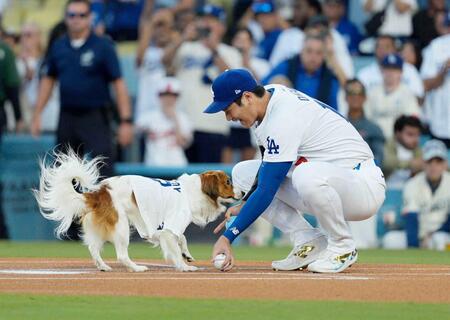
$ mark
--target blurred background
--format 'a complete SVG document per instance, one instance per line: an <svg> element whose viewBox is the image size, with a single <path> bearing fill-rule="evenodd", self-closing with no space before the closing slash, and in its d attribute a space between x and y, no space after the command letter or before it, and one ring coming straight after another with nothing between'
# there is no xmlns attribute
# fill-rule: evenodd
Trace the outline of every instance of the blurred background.
<svg viewBox="0 0 450 320"><path fill-rule="evenodd" d="M173 179L185 172L194 173L210 169L223 169L229 174L235 162L261 157L250 132L238 123L228 123L221 114L205 116L201 112L211 101L211 83L218 74L228 68L248 68L262 84L277 83L295 88L326 103L341 113L353 124L370 146L388 181L387 199L377 215L366 221L350 224L359 248L392 248L420 247L441 250L450 249L450 179L447 162L450 145L450 5L446 0L106 0L78 1L52 0L0 0L0 135L0 238L15 240L54 240L53 225L41 217L31 191L38 186L38 159L54 148L69 144L81 154L108 156L107 165L101 170L104 176L131 174ZM253 245L284 245L289 241L263 220L258 220L237 242ZM216 237L211 231L217 223L213 223L204 230L189 228L186 234L189 241L208 242ZM77 227L73 226L68 238L77 239ZM307 216L311 223L316 224L314 217Z"/></svg>

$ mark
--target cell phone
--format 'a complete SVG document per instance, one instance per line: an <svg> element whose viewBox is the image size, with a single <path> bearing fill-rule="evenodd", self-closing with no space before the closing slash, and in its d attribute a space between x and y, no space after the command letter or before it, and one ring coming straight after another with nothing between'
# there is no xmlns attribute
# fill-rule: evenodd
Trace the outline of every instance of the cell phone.
<svg viewBox="0 0 450 320"><path fill-rule="evenodd" d="M197 28L197 33L199 38L205 38L209 37L210 33L211 33L211 29L206 27L201 27Z"/></svg>

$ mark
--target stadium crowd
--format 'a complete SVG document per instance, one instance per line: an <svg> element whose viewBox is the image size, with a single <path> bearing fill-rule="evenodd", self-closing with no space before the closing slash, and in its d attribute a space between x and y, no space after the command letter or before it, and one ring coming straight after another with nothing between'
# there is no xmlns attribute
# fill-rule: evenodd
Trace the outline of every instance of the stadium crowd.
<svg viewBox="0 0 450 320"><path fill-rule="evenodd" d="M211 99L211 83L218 74L229 68L247 68L262 84L277 83L292 87L326 103L348 118L369 145L386 176L389 188L403 190L404 205L400 217L388 212L383 218L387 231L407 230L400 236L389 236L385 242L387 247L424 246L441 249L446 240L434 240L433 233L449 234L450 193L447 161L450 145L450 10L447 0L161 0L70 0L61 10L60 21L48 31L34 21L24 21L19 30L13 30L4 22L1 26L0 55L0 132L30 133L37 137L42 132L56 134L58 143L68 143L81 152L108 156L109 161L102 174L113 175L112 165L131 144L139 146L139 160L150 166L164 165L183 166L189 163L229 163L259 157L250 132L238 123L228 123L222 114L205 116L202 112ZM116 47L124 43L133 43L138 92L131 97L127 88ZM0 0L0 14L5 17L19 6L15 1ZM253 244L264 243L267 239L262 231L254 233ZM428 195L418 203L414 194ZM108 89L111 84L114 94L113 100Z"/></svg>

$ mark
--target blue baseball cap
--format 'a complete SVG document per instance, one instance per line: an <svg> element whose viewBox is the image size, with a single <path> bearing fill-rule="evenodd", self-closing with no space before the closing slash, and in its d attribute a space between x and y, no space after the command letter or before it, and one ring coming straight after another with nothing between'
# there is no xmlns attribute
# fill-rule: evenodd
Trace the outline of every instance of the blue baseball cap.
<svg viewBox="0 0 450 320"><path fill-rule="evenodd" d="M226 14L223 8L221 7L209 4L205 5L200 9L199 14L201 16L212 16L224 23L226 20Z"/></svg>
<svg viewBox="0 0 450 320"><path fill-rule="evenodd" d="M255 79L250 72L244 69L231 69L225 71L214 80L212 85L213 101L203 112L211 114L225 110L227 108L246 91L253 91L258 85Z"/></svg>
<svg viewBox="0 0 450 320"><path fill-rule="evenodd" d="M397 54L389 54L384 57L381 62L381 67L385 68L389 68L402 69L403 65L403 59Z"/></svg>
<svg viewBox="0 0 450 320"><path fill-rule="evenodd" d="M261 1L257 1L253 2L252 6L252 10L254 14L267 13L271 13L275 12L275 5L272 0L263 0Z"/></svg>

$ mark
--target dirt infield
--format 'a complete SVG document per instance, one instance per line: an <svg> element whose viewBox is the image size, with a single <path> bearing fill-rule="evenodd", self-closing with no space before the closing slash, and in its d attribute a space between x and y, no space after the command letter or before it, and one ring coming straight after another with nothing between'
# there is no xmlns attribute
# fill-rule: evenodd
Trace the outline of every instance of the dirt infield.
<svg viewBox="0 0 450 320"><path fill-rule="evenodd" d="M204 268L200 271L191 273L180 273L167 266L162 261L142 260L137 262L148 266L150 270L144 273L129 273L115 262L108 261L113 268L112 272L98 272L89 260L73 259L9 259L0 259L0 293L30 293L58 295L116 295L199 298L311 300L383 301L421 302L450 303L450 267L442 265L407 265L357 264L343 273L334 275L314 274L305 271L285 272L276 272L270 269L270 263L252 262L240 262L234 271L225 273L216 270L206 261L194 263Z"/></svg>

